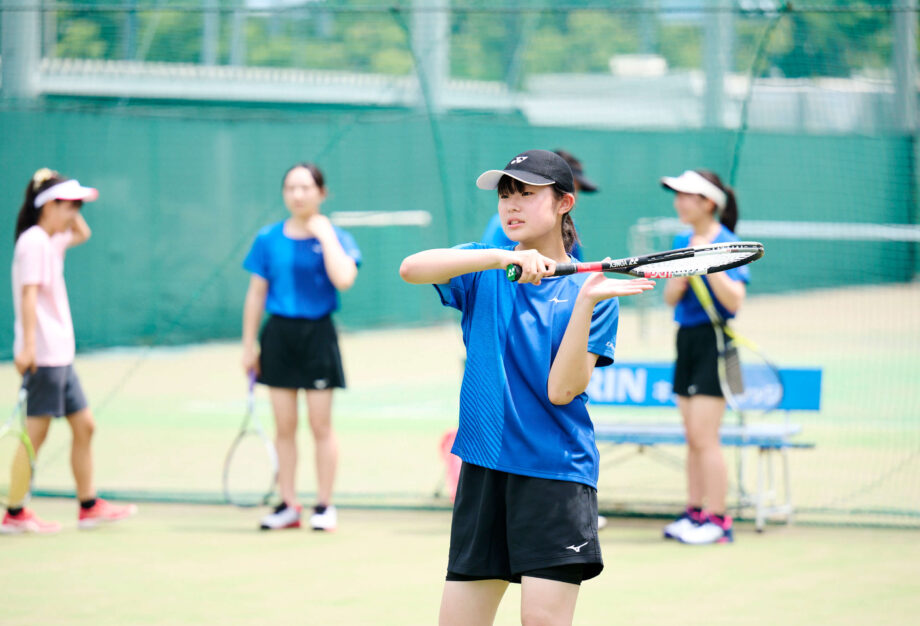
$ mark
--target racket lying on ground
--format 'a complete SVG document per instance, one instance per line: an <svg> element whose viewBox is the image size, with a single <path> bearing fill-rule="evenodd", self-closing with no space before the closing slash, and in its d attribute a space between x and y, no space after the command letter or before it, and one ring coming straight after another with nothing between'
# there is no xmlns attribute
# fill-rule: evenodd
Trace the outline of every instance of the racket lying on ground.
<svg viewBox="0 0 920 626"><path fill-rule="evenodd" d="M248 507L266 504L274 491L278 472L278 461L275 447L266 434L255 409L255 374L249 374L246 411L240 431L231 446L226 456L223 473L223 489L225 500L229 503L242 507Z"/></svg>
<svg viewBox="0 0 920 626"><path fill-rule="evenodd" d="M35 457L34 450L25 428L27 392L24 387L19 390L16 408L0 427L0 507L21 506L27 502L31 490Z"/></svg>
<svg viewBox="0 0 920 626"><path fill-rule="evenodd" d="M715 334L718 356L717 365L720 384L728 405L739 414L740 420L744 423L743 412L747 409L768 412L778 407L783 397L783 386L778 369L757 344L729 327L716 308L711 295L702 278L698 276L690 276L689 282L694 293L711 321Z"/></svg>
<svg viewBox="0 0 920 626"><path fill-rule="evenodd" d="M653 279L709 274L722 271L750 263L762 257L764 253L763 245L758 242L730 242L670 250L642 256L596 262L556 264L553 276L569 275L580 272L612 272ZM510 264L506 271L509 280L516 281L520 278L522 271L520 265Z"/></svg>

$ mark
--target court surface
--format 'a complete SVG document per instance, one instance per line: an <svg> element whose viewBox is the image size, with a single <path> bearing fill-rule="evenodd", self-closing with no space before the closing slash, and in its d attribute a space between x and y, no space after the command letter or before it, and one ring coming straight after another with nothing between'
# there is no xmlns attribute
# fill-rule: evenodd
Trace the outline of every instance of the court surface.
<svg viewBox="0 0 920 626"><path fill-rule="evenodd" d="M63 521L65 530L54 536L0 537L4 565L0 572L4 625L125 625L221 624L225 626L267 624L420 625L436 623L448 546L449 512L341 510L339 531L323 534L301 529L268 533L255 530L257 511L205 505L143 504L137 518L95 531L76 531L74 502L61 499L39 499L32 504L45 516ZM600 534L607 569L581 588L575 624L815 624L912 624L920 608L920 585L917 578L920 545L913 531L795 526L757 535L750 525L739 525L735 544L704 547L683 546L660 539L662 520L616 519ZM510 586L498 614L497 625L518 624L519 587Z"/></svg>

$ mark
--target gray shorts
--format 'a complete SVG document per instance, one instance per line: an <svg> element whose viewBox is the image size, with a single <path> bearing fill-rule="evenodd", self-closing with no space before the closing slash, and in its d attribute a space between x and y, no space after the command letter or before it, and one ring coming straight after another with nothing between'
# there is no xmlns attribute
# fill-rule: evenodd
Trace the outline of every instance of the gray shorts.
<svg viewBox="0 0 920 626"><path fill-rule="evenodd" d="M28 392L27 409L27 415L31 417L55 417L68 416L86 408L88 404L78 378L72 365L51 367L38 367L35 373L27 372L23 378L23 385Z"/></svg>

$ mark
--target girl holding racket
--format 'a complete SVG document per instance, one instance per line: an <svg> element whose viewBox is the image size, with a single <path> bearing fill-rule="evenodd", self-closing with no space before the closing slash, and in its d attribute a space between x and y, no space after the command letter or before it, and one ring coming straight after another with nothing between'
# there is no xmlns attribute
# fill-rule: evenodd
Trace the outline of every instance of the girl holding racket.
<svg viewBox="0 0 920 626"><path fill-rule="evenodd" d="M319 210L327 195L323 173L313 163L297 163L286 172L282 181L282 196L290 215L286 220L264 227L258 234L242 266L251 273L243 314L243 367L246 372L256 371L259 382L268 386L275 420L281 503L261 520L260 528L267 530L300 527L302 508L298 501L295 482L297 459L298 390L305 389L308 418L315 445L317 481L317 503L310 518L314 530L335 530L338 516L331 500L338 459L338 445L331 419L333 388L346 386L336 331L330 315L338 308L338 291L349 290L356 278L362 255L351 235L333 225ZM261 320L265 311L271 314L261 330L259 351L255 346Z"/></svg>
<svg viewBox="0 0 920 626"><path fill-rule="evenodd" d="M679 325L673 388L685 427L688 445L687 470L688 503L684 514L664 528L664 537L690 544L724 543L733 541L732 520L726 513L727 472L720 444L719 430L726 405L718 376L716 336L709 317L689 286L688 278L669 278L664 291L664 300L675 309L675 320ZM673 248L737 241L734 230L738 217L738 207L733 190L722 182L716 174L705 170L689 170L677 177L665 177L660 180L663 187L675 192L674 206L680 220L691 228L675 236ZM750 268L743 266L708 275L703 279L722 318L726 320L734 317L744 300Z"/></svg>
<svg viewBox="0 0 920 626"><path fill-rule="evenodd" d="M603 567L597 535L597 498L598 454L584 394L594 367L609 365L613 360L618 320L618 296L636 295L654 286L648 279L612 280L593 272L551 278L556 263L567 262L576 235L569 215L574 203L573 171L561 157L549 151L533 150L516 155L503 170L488 170L477 179L478 188L498 191L498 210L505 233L518 244L499 249L478 242L420 252L403 259L400 276L412 284L433 283L444 305L459 309L467 357L460 397L460 425L452 452L463 460L454 506L448 565L440 612L440 624L491 624L509 581L522 584L521 622L572 623L580 582L598 575ZM505 269L510 263L522 267L518 282L508 281Z"/></svg>
<svg viewBox="0 0 920 626"><path fill-rule="evenodd" d="M584 174L582 163L571 153L562 149L557 149L553 151L563 158L567 163L572 171L574 180L574 194L576 202L580 193L594 193L598 191L598 186ZM515 243L507 237L503 230L500 217L496 212L491 218L480 238L481 242L491 244L496 247L506 247ZM578 261L584 260L583 248L577 236L570 254Z"/></svg>
<svg viewBox="0 0 920 626"><path fill-rule="evenodd" d="M26 429L36 455L44 443L53 417L65 416L72 432L71 462L79 503L78 528L91 528L101 523L121 520L136 512L136 505L115 505L97 497L93 481L92 440L95 422L73 366L75 347L73 327L64 276L64 260L67 249L86 242L92 233L80 212L83 203L97 199L98 191L43 167L29 181L16 223L14 257L12 271L14 311L14 361L28 395ZM59 531L61 524L42 520L23 502L10 502L0 529L4 533L38 532L46 533Z"/></svg>

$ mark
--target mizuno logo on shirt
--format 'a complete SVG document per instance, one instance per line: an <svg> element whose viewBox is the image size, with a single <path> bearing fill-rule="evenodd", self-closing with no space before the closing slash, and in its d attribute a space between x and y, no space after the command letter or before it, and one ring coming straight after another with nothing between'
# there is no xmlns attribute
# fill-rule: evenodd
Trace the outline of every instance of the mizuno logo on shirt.
<svg viewBox="0 0 920 626"><path fill-rule="evenodd" d="M587 541L582 544L578 546L570 545L564 549L568 549L572 550L577 553L580 553L581 548L585 546L590 542Z"/></svg>
<svg viewBox="0 0 920 626"><path fill-rule="evenodd" d="M553 298L549 300L549 302L558 303L564 303L569 301L567 300L559 300L558 298L554 296Z"/></svg>

